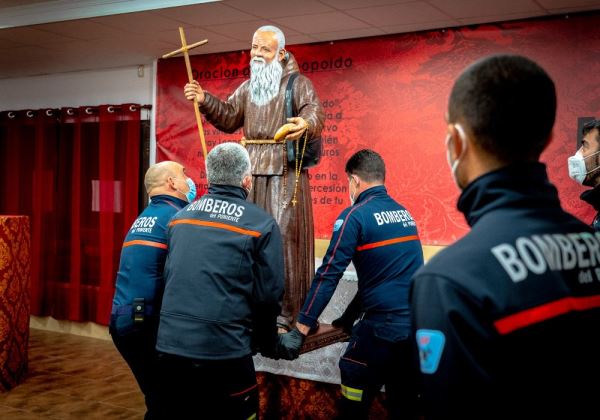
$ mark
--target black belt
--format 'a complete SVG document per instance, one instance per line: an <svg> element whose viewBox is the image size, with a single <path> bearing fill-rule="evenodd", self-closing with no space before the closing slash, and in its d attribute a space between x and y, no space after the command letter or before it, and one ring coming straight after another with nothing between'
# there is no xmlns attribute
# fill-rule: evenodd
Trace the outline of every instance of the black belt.
<svg viewBox="0 0 600 420"><path fill-rule="evenodd" d="M112 308L111 315L129 315L133 313L134 309L134 305L121 305L117 306L113 306ZM153 305L149 305L147 304L145 305L144 306L144 314L149 316L153 314Z"/></svg>

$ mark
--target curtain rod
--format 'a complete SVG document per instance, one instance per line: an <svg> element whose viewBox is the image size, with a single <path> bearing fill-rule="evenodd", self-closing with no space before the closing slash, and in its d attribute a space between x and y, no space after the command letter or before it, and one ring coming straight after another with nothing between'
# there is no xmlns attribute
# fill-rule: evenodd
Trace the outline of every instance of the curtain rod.
<svg viewBox="0 0 600 420"><path fill-rule="evenodd" d="M54 112L58 115L64 110L67 115L74 115L76 111L82 108L86 114L90 114L97 113L100 107L98 106L91 106L87 107L73 107L51 108L44 108L36 110L29 110L25 111L25 115L30 118L36 115L35 113L42 111L49 117L55 115ZM151 110L153 105L135 105L133 104L129 106L129 110L132 112L138 108L144 110ZM122 109L122 105L109 105L106 110L111 113ZM24 110L19 111L7 111L7 116L12 119L16 116L15 113L18 112L23 112Z"/></svg>

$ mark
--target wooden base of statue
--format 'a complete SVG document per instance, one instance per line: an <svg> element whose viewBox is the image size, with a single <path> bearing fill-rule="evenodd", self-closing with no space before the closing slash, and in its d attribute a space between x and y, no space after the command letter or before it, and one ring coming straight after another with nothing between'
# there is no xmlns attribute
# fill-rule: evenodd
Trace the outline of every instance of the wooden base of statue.
<svg viewBox="0 0 600 420"><path fill-rule="evenodd" d="M309 352L335 343L345 341L349 339L350 335L343 331L342 327L335 327L329 324L320 324L316 331L308 335L300 351L301 354Z"/></svg>

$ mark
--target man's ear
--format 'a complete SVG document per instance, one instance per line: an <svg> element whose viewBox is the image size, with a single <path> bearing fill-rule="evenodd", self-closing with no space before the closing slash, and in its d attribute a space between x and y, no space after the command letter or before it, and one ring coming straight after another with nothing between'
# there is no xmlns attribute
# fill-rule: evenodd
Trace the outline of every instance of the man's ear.
<svg viewBox="0 0 600 420"><path fill-rule="evenodd" d="M280 49L278 53L278 61L280 62L284 61L287 57L287 51L284 49Z"/></svg>
<svg viewBox="0 0 600 420"><path fill-rule="evenodd" d="M459 135L454 125L449 123L447 126L446 143L449 158L453 162L459 155L458 153L460 150L457 151L457 145L458 143L460 148L460 142Z"/></svg>
<svg viewBox="0 0 600 420"><path fill-rule="evenodd" d="M250 190L252 186L252 175L247 175L243 178L242 183L242 187L248 190Z"/></svg>
<svg viewBox="0 0 600 420"><path fill-rule="evenodd" d="M176 189L175 183L174 179L176 179L172 176L168 176L166 180L166 184L171 190L175 191Z"/></svg>
<svg viewBox="0 0 600 420"><path fill-rule="evenodd" d="M457 123L452 124L448 124L448 134L450 137L449 143L450 157L455 160L463 155L467 146L468 139L463 127Z"/></svg>

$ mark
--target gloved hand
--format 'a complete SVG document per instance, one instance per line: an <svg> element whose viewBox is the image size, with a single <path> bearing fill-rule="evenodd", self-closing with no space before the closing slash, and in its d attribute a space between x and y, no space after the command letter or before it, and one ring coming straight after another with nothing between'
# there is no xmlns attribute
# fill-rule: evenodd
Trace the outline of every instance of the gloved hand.
<svg viewBox="0 0 600 420"><path fill-rule="evenodd" d="M279 348L280 336L273 341L273 344L261 347L260 350L259 350L262 356L276 360L280 360L279 352Z"/></svg>
<svg viewBox="0 0 600 420"><path fill-rule="evenodd" d="M253 355L259 353L263 356L277 360L279 359L278 352L279 335L277 332L277 328L272 318L269 320L257 316L251 328L251 346ZM262 322L258 325L257 321Z"/></svg>
<svg viewBox="0 0 600 420"><path fill-rule="evenodd" d="M299 357L300 350L307 336L303 335L296 327L289 332L279 336L278 350L277 352L279 356L283 359L289 360L293 360Z"/></svg>

